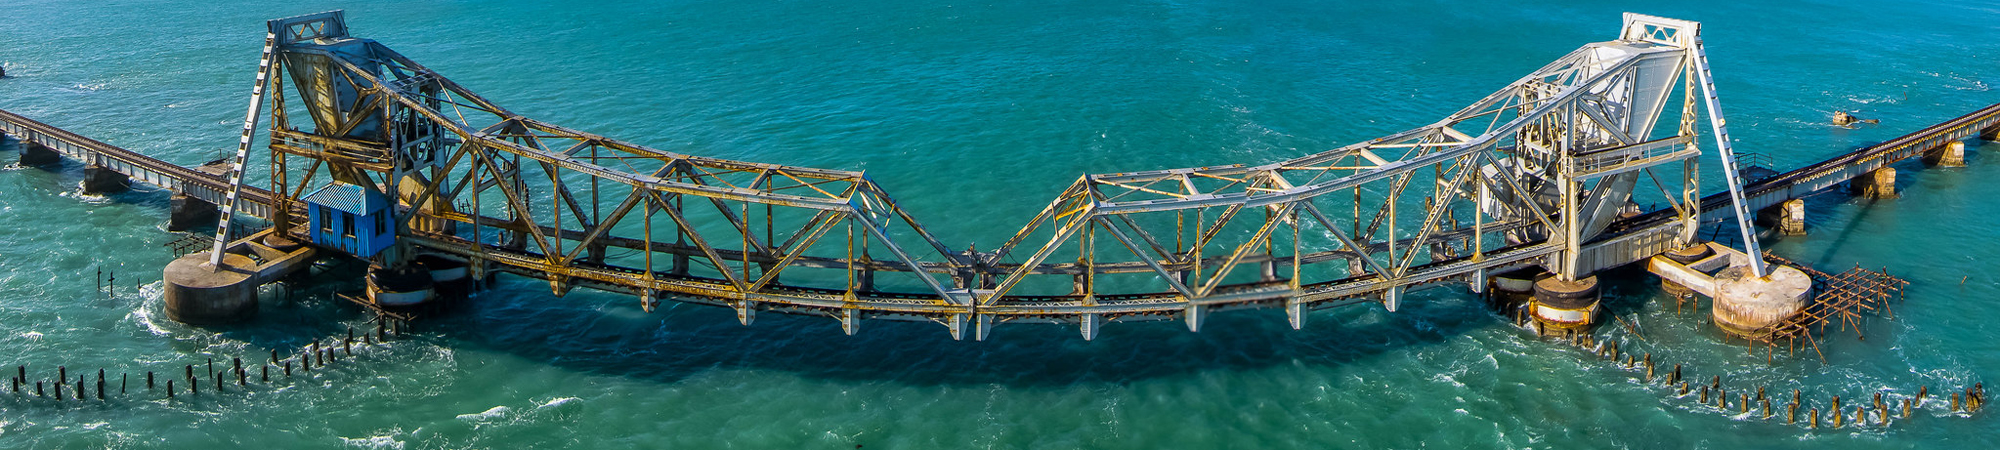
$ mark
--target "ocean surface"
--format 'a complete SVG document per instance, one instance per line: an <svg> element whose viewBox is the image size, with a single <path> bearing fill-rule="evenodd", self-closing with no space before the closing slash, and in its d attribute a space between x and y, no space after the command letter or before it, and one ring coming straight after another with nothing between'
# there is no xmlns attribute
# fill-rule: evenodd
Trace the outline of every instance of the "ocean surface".
<svg viewBox="0 0 2000 450"><path fill-rule="evenodd" d="M964 2L948 0L242 2L6 0L0 7L0 108L181 164L200 164L233 150L266 19L343 8L355 35L376 39L517 112L567 126L690 154L867 172L947 243L999 243L1081 173L1272 161L1320 151L1432 122L1585 43L1613 39L1624 10L1700 21L1737 146L1794 168L2000 101L2000 6L1988 1L1377 2L1369 1L1123 1ZM1166 448L1991 448L2000 438L1993 412L1958 418L1943 403L1951 391L2000 375L2000 224L1990 215L2000 200L2000 146L1974 143L1964 169L1900 165L1902 199L1871 201L1834 193L1812 197L1808 236L1766 239L1775 253L1834 272L1858 265L1884 269L1913 283L1892 314L1822 342L1826 363L1811 352L1767 360L1719 340L1697 313L1680 313L1651 277L1635 270L1607 274L1607 307L1633 327L1603 326L1598 336L1687 367L1688 379L1802 392L1812 407L1840 394L1850 409L1874 391L1904 395L1928 385L1931 402L1887 427L1816 429L1700 405L1580 351L1515 328L1461 287L1419 291L1395 314L1372 304L1318 312L1295 332L1278 311L1219 313L1197 334L1177 322L1111 324L1092 342L1069 326L1009 325L982 342L954 341L936 324L870 322L848 337L834 320L768 314L743 327L729 310L681 305L646 314L631 297L584 291L556 298L541 281L506 278L459 313L419 324L415 335L305 376L168 401L146 393L137 378L110 401L54 401L0 392L0 448L685 448L689 449ZM31 380L52 378L53 371L180 374L185 364L247 359L367 325L368 316L315 288L266 298L259 319L237 327L191 328L163 318L158 270L168 261L167 193L148 187L104 197L79 194L80 166L17 168L9 147L0 170L0 367L29 366ZM1824 125L1835 109L1882 121L1852 131Z"/></svg>

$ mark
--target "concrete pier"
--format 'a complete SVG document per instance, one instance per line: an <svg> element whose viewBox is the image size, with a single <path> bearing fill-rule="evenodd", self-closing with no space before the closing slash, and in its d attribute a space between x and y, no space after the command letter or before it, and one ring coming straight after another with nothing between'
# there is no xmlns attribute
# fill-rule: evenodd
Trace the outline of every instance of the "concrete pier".
<svg viewBox="0 0 2000 450"><path fill-rule="evenodd" d="M1961 167L1965 166L1964 158L1966 145L1964 141L1952 141L1947 144L1924 155L1923 160L1928 164L1938 167Z"/></svg>
<svg viewBox="0 0 2000 450"><path fill-rule="evenodd" d="M102 194L123 192L130 189L130 178L124 174L99 165L92 164L86 167L83 172L82 189L85 194Z"/></svg>
<svg viewBox="0 0 2000 450"><path fill-rule="evenodd" d="M207 325L235 323L254 317L257 312L256 292L259 285L255 262L249 257L231 254L224 257L222 267L216 271L207 267L211 255L207 252L200 252L175 259L166 266L163 276L166 288L164 294L165 311L170 319L188 324Z"/></svg>
<svg viewBox="0 0 2000 450"><path fill-rule="evenodd" d="M235 241L227 248L220 269L208 267L211 252L199 252L172 260L163 271L165 311L170 319L196 325L219 325L239 322L254 317L257 312L257 288L310 265L314 249L279 238L268 239L272 245L265 245L270 232L266 230L248 238Z"/></svg>
<svg viewBox="0 0 2000 450"><path fill-rule="evenodd" d="M1893 199L1898 197L1895 186L1896 170L1890 167L1882 167L1858 177L1852 181L1852 189L1856 194L1865 198L1878 199Z"/></svg>
<svg viewBox="0 0 2000 450"><path fill-rule="evenodd" d="M1805 203L1803 199L1793 199L1780 204L1778 214L1776 228L1782 235L1805 235Z"/></svg>
<svg viewBox="0 0 2000 450"><path fill-rule="evenodd" d="M1660 256L1682 265L1691 265L1715 255L1714 251L1708 245L1696 245L1671 251ZM1662 283L1663 291L1672 296L1679 302L1684 302L1693 298L1696 292L1693 288L1676 281L1672 278L1662 277Z"/></svg>
<svg viewBox="0 0 2000 450"><path fill-rule="evenodd" d="M215 225L219 217L219 208L215 205L202 200L177 193L170 198L171 210L167 227L167 231L184 231L203 226Z"/></svg>
<svg viewBox="0 0 2000 450"><path fill-rule="evenodd" d="M1747 266L1734 266L1725 269L1715 275L1716 287L1712 303L1712 318L1717 327L1732 334L1749 337L1756 330L1778 323L1802 311L1810 293L1812 281L1803 271L1789 266L1773 265L1767 277L1757 278Z"/></svg>
<svg viewBox="0 0 2000 450"><path fill-rule="evenodd" d="M1759 278L1751 274L1749 256L1735 249L1713 243L1700 245L1709 248L1710 255L1691 262L1669 256L1681 253L1696 253L1685 250L1649 259L1648 270L1662 278L1665 282L1678 284L1712 299L1711 315L1718 328L1735 335L1749 337L1753 331L1789 318L1802 310L1812 287L1812 279L1798 268L1773 264L1767 277Z"/></svg>
<svg viewBox="0 0 2000 450"><path fill-rule="evenodd" d="M1597 280L1593 275L1572 281L1565 281L1555 277L1545 278L1534 283L1534 300L1531 306L1531 312L1535 319L1543 325L1545 329L1571 331L1587 329L1594 324L1600 298Z"/></svg>
<svg viewBox="0 0 2000 450"><path fill-rule="evenodd" d="M58 164L61 162L61 155L52 149L39 143L30 141L21 141L21 155L17 164L24 166L42 166Z"/></svg>
<svg viewBox="0 0 2000 450"><path fill-rule="evenodd" d="M1532 301L1534 293L1535 278L1542 273L1529 269L1524 269L1495 275L1489 278L1490 289L1487 294L1489 305L1496 310L1508 314L1512 314L1518 309Z"/></svg>

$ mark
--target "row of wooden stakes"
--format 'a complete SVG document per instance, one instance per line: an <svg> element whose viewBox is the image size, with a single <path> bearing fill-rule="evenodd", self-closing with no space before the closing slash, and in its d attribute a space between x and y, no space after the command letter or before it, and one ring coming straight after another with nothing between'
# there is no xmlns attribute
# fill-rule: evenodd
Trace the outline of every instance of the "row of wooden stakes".
<svg viewBox="0 0 2000 450"><path fill-rule="evenodd" d="M1754 397L1749 392L1739 392L1735 398L1723 385L1721 376L1714 376L1710 383L1698 386L1699 404L1710 405L1723 412L1730 412L1733 399L1738 414L1752 415L1753 404L1760 404L1762 419L1769 420L1776 415L1765 387L1756 387ZM1656 377L1656 364L1650 352L1641 357L1628 354L1621 355L1617 340L1599 343L1589 334L1580 333L1569 336L1568 343L1603 358L1624 369L1643 372L1642 380L1650 385ZM1881 391L1873 394L1872 411L1867 406L1856 405L1851 414L1843 414L1840 396L1832 396L1827 412L1831 419L1827 423L1835 429L1850 424L1857 427L1867 425L1871 417L1876 425L1887 426L1893 412ZM1976 383L1962 392L1953 392L1950 403L1950 412L1969 414L1978 412L1984 405L1983 383ZM1682 364L1674 364L1672 370L1664 375L1664 386L1677 391L1676 397L1688 397L1695 389L1682 376ZM1920 386L1914 396L1907 396L1901 400L1900 418L1910 418L1913 408L1921 408L1928 394L1928 386ZM1801 390L1793 389L1790 403L1784 406L1786 424L1798 424L1801 408L1805 408ZM1821 409L1814 407L1805 410L1807 417L1805 422L1808 428L1819 428L1821 423Z"/></svg>
<svg viewBox="0 0 2000 450"><path fill-rule="evenodd" d="M375 332L356 334L354 327L348 327L346 336L315 340L302 348L291 358L280 359L276 349L270 350L270 361L261 365L257 378L262 383L270 383L275 370L280 370L280 377L289 378L294 375L295 361L300 372L308 372L337 363L342 359L356 357L356 345L364 348L388 344L392 339L402 337L408 330L408 323L402 320L386 319L377 322ZM10 392L18 397L52 398L56 400L106 400L109 389L107 372L98 368L94 384L87 373L81 373L73 380L69 378L66 366L58 366L56 379L29 381L27 365L17 365L16 375L10 378ZM172 399L180 395L200 395L203 378L197 377L196 364L184 365L183 376L176 379L170 378L159 384L159 374L150 370L145 373L145 392L163 391L163 398ZM229 366L218 374L213 357L206 362L207 379L213 381L213 393L225 392L228 379L234 377L237 387L248 389L251 374L243 365L241 357L232 357ZM117 395L127 395L130 374L121 374Z"/></svg>

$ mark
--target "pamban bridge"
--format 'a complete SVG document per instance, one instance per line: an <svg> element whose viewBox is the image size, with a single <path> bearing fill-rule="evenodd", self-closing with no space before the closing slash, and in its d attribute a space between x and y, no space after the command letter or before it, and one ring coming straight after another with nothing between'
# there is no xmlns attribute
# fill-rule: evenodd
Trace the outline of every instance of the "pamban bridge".
<svg viewBox="0 0 2000 450"><path fill-rule="evenodd" d="M1596 272L1642 262L1677 294L1713 297L1718 327L1766 343L1845 310L1825 295L1842 277L1765 261L1754 237L1757 215L1794 232L1806 210L1796 198L1838 186L1893 197L1894 163L1912 156L1958 164L1968 137L1994 138L2000 104L1790 172L1738 166L1696 23L1627 13L1616 39L1584 45L1436 122L1352 145L1283 161L1084 175L1067 187L1020 187L1054 198L1004 243L987 249L960 247L936 238L889 193L863 173L727 160L656 149L519 115L376 41L355 37L339 11L272 20L236 155L199 167L178 166L2 111L0 129L23 147L21 165L47 164L65 157L86 162L85 192L111 192L140 181L175 191L174 229L217 224L212 248L180 258L165 268L167 314L177 320L205 325L243 320L255 314L257 288L326 257L368 262L366 304L389 309L422 305L504 273L545 281L557 297L578 287L630 294L651 310L661 299L731 308L746 326L761 312L831 317L852 335L865 319L936 322L954 339L984 339L1000 323L1075 324L1087 340L1111 322L1176 320L1197 332L1212 312L1281 307L1297 329L1313 310L1370 303L1394 312L1412 290L1448 285L1520 301L1509 313L1556 332L1587 327L1599 316ZM1702 162L1718 163L1726 191L1703 196L1699 174ZM1740 244L1706 243L1698 229L1719 224L1741 230ZM268 127L268 145L253 154L260 124ZM246 171L262 175L267 183L246 182Z"/></svg>

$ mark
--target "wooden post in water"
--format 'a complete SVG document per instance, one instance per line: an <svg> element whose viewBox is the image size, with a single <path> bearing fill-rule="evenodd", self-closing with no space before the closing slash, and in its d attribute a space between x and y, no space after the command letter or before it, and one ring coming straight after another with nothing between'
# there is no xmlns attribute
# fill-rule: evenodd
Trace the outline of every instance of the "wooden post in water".
<svg viewBox="0 0 2000 450"><path fill-rule="evenodd" d="M106 386L105 372L101 367L98 373L99 377L97 381L96 390L97 388L96 396L98 400L105 400L105 395L104 391Z"/></svg>
<svg viewBox="0 0 2000 450"><path fill-rule="evenodd" d="M148 370L147 375L147 388L149 391L154 389L155 385L155 379L154 372Z"/></svg>
<svg viewBox="0 0 2000 450"><path fill-rule="evenodd" d="M174 380L169 379L167 382L167 397L170 399L175 397L175 391Z"/></svg>
<svg viewBox="0 0 2000 450"><path fill-rule="evenodd" d="M1817 428L1819 424L1819 420L1820 414L1818 408L1813 408L1810 412L1810 424L1809 428Z"/></svg>
<svg viewBox="0 0 2000 450"><path fill-rule="evenodd" d="M1799 405L1796 403L1788 404L1787 411L1787 419L1786 424L1790 425L1796 423L1796 417Z"/></svg>

